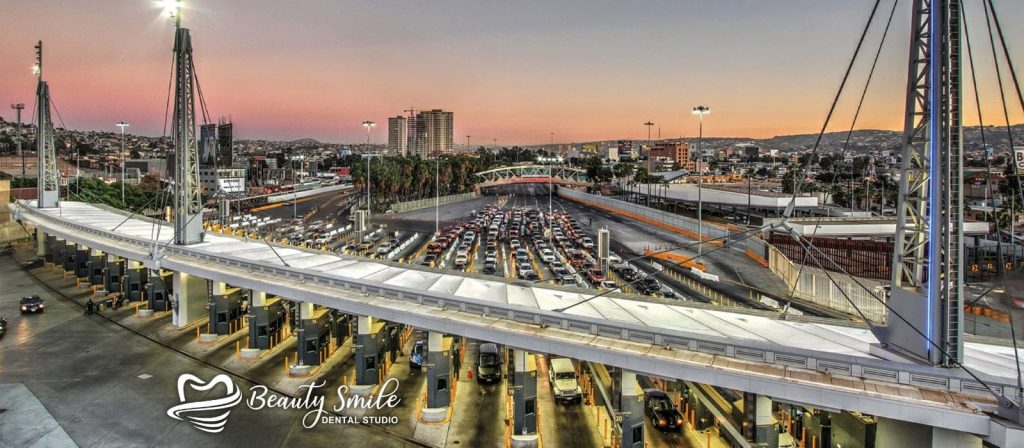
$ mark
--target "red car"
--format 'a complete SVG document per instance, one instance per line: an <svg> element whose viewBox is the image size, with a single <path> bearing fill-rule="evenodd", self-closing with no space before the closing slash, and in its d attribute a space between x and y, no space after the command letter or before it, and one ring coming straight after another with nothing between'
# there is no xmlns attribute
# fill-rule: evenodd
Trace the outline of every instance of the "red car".
<svg viewBox="0 0 1024 448"><path fill-rule="evenodd" d="M591 283L595 285L599 285L606 280L606 276L598 269L591 269L585 272L588 279Z"/></svg>

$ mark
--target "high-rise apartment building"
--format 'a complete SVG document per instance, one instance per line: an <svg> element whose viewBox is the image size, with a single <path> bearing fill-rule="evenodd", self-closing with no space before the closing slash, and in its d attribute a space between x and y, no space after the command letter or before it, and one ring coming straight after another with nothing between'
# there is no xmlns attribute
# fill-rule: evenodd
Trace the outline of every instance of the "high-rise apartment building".
<svg viewBox="0 0 1024 448"><path fill-rule="evenodd" d="M408 154L409 132L408 120L402 116L397 116L388 118L388 153L391 155L399 155L404 156Z"/></svg>
<svg viewBox="0 0 1024 448"><path fill-rule="evenodd" d="M453 150L453 112L436 109L418 112L410 125L409 142L409 151L422 157L433 157L439 155L451 154Z"/></svg>

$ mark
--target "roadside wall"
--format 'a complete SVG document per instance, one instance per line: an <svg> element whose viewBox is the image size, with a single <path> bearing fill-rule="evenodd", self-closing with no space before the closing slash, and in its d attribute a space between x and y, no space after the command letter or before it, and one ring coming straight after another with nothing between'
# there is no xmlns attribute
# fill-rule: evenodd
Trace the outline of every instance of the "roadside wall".
<svg viewBox="0 0 1024 448"><path fill-rule="evenodd" d="M392 205L391 210L398 213L421 209L429 207L434 207L438 202L437 198L429 198L420 200L398 203ZM473 199L479 196L474 192L439 197L439 205L446 205Z"/></svg>

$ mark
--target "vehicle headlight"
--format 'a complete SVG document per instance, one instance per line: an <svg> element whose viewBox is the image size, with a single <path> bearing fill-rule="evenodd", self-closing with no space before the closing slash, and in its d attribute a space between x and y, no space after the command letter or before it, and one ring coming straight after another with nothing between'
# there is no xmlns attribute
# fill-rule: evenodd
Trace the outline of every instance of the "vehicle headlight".
<svg viewBox="0 0 1024 448"><path fill-rule="evenodd" d="M23 306L22 304L21 309L23 311L27 310L27 308L24 304Z"/></svg>

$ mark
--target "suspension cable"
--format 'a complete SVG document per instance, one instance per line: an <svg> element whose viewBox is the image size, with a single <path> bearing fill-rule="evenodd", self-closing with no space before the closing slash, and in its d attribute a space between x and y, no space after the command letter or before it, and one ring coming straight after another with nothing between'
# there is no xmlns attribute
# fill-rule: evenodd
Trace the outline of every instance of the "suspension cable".
<svg viewBox="0 0 1024 448"><path fill-rule="evenodd" d="M793 178L793 195L790 202L785 212L785 218L789 218L795 210L796 200L803 182L801 174L806 175L811 163L816 155L823 137L834 113L859 54L869 29L873 21L881 0L875 0L874 4L866 24L861 34L856 47L847 67L839 87L834 97L825 120L820 131L817 136L815 143L810 154L802 169L794 173Z"/></svg>
<svg viewBox="0 0 1024 448"><path fill-rule="evenodd" d="M843 274L849 276L851 280L887 309L889 313L906 323L912 330L926 340L931 346L935 347L938 351L955 365L963 370L980 384L986 388L988 392L1001 401L1008 398L996 392L992 387L959 361L954 358L945 350L937 344L921 330L898 312L891 307L873 291L861 282L855 277L849 274L843 267L836 263L819 249L812 245L807 246L819 253ZM860 312L859 308L850 300L845 291L841 288L837 288L848 301ZM794 233L789 233L793 238L798 239L803 237ZM830 281L835 282L829 275ZM827 270L823 270L828 275Z"/></svg>
<svg viewBox="0 0 1024 448"><path fill-rule="evenodd" d="M841 159L845 160L845 156L847 152L849 143L874 75L876 67L888 35L899 0L894 0L890 13L876 51L873 61L859 99L857 107L853 117L843 145L840 154ZM796 276L797 280L791 289L789 294L790 302L794 297L799 284L799 280L807 262L801 262ZM833 177L830 182L826 194L832 194L839 179L837 165L833 161ZM824 216L819 214L812 233L811 238L815 237ZM853 195L851 191L850 203L852 208ZM854 174L851 164L851 181ZM882 209L884 210L885 198L883 197ZM808 238L808 244L814 244L812 240ZM802 250L806 258L807 250ZM808 163L812 162L809 158Z"/></svg>

